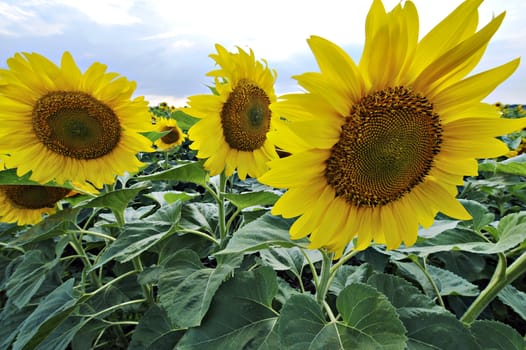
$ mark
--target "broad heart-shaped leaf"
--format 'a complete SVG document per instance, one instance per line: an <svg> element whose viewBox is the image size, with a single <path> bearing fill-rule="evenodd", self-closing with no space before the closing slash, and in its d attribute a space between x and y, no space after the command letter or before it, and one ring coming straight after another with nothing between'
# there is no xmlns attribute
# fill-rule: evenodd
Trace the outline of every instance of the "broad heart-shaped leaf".
<svg viewBox="0 0 526 350"><path fill-rule="evenodd" d="M200 327L190 328L176 346L177 350L226 349L232 350L269 348L269 337L276 336L276 332L273 331L277 321L277 314L271 307L272 301L277 292L276 273L269 267L263 267L250 271L237 273L220 287L215 296L209 310Z"/></svg>
<svg viewBox="0 0 526 350"><path fill-rule="evenodd" d="M28 185L43 186L43 184L37 182L30 179L31 172L28 172L22 176L19 177L17 174L17 169L9 169L0 171L0 185ZM69 183L61 184L59 185L54 182L50 182L44 185L47 186L60 187L73 189L74 187Z"/></svg>
<svg viewBox="0 0 526 350"><path fill-rule="evenodd" d="M291 271L297 278L301 278L303 268L308 262L304 255L307 255L312 263L318 262L323 258L320 252L316 250L303 250L297 247L285 248L271 248L259 251L260 256L265 264L272 267L275 271Z"/></svg>
<svg viewBox="0 0 526 350"><path fill-rule="evenodd" d="M266 214L244 226L234 233L232 238L228 243L225 249L217 253L218 254L246 253L265 249L272 246L287 247L299 246L300 247L306 247L308 241L305 239L294 241L290 239L289 230L292 221L266 213Z"/></svg>
<svg viewBox="0 0 526 350"><path fill-rule="evenodd" d="M462 204L472 216L473 227L475 231L480 232L483 227L489 224L494 220L495 216L493 213L490 213L488 207L483 205L477 201L469 200L459 200Z"/></svg>
<svg viewBox="0 0 526 350"><path fill-rule="evenodd" d="M105 208L109 208L113 212L120 227L124 226L124 211L128 204L138 193L147 187L137 187L131 188L121 189L106 193L99 196L82 205L82 207L87 208L92 208L96 207Z"/></svg>
<svg viewBox="0 0 526 350"><path fill-rule="evenodd" d="M277 200L280 196L275 193L267 191L261 191L259 192L233 193L225 194L224 197L226 198L240 210L253 206L260 206L273 205Z"/></svg>
<svg viewBox="0 0 526 350"><path fill-rule="evenodd" d="M457 228L451 230L447 230L436 236L427 240L424 240L422 245L418 244L410 248L402 249L398 251L418 254L423 256L442 251L460 250L480 254L494 254L508 251L526 240L526 212L520 212L507 215L501 219L497 229L499 235L499 239L496 243L488 242L469 229Z"/></svg>
<svg viewBox="0 0 526 350"><path fill-rule="evenodd" d="M182 217L179 224L182 228L200 231L205 231L213 235L216 225L217 227L217 205L210 203L193 202L191 203L185 203L182 209Z"/></svg>
<svg viewBox="0 0 526 350"><path fill-rule="evenodd" d="M149 175L136 177L139 181L143 181L147 180L156 181L168 180L184 182L188 182L200 185L205 186L209 177L208 172L204 169L201 161L197 162L190 162L181 164L164 171L156 173Z"/></svg>
<svg viewBox="0 0 526 350"><path fill-rule="evenodd" d="M499 292L498 297L500 301L509 306L519 315L520 315L523 320L526 321L526 293L522 292L511 285L508 285Z"/></svg>
<svg viewBox="0 0 526 350"><path fill-rule="evenodd" d="M19 308L21 308L27 304L39 289L46 277L46 274L54 268L59 261L56 259L50 260L44 256L42 252L38 250L30 250L23 257L19 257L20 261L13 272L6 281L4 288L6 290L6 294L10 301Z"/></svg>
<svg viewBox="0 0 526 350"><path fill-rule="evenodd" d="M36 348L36 350L63 350L67 348L77 333L88 321L83 317L74 316L70 316L48 335L46 337Z"/></svg>
<svg viewBox="0 0 526 350"><path fill-rule="evenodd" d="M10 244L15 244L24 245L33 242L44 240L64 234L66 230L70 227L72 222L76 222L80 208L67 208L59 211L36 224L30 227L14 240Z"/></svg>
<svg viewBox="0 0 526 350"><path fill-rule="evenodd" d="M335 274L334 278L329 288L330 291L336 295L338 295L345 287L354 283L359 282L365 283L369 277L373 273L373 269L371 265L367 263L364 263L358 266L344 265L340 266Z"/></svg>
<svg viewBox="0 0 526 350"><path fill-rule="evenodd" d="M10 304L9 299L6 304L2 306L2 310L0 314L0 349L10 349L10 345L13 341L18 333L24 321L34 310L37 307L31 304L21 309L20 309L11 303Z"/></svg>
<svg viewBox="0 0 526 350"><path fill-rule="evenodd" d="M181 206L181 202L177 202L163 207L153 214L142 221L133 222L126 224L123 230L118 237L102 254L100 258L92 268L92 270L101 266L112 260L123 262L129 261L143 252L147 250L160 241L174 233L180 218Z"/></svg>
<svg viewBox="0 0 526 350"><path fill-rule="evenodd" d="M166 311L158 305L153 305L141 318L132 336L132 339L127 350L167 349L173 349L178 340L185 333L182 331L174 331L170 321L167 316ZM160 348L151 346L157 342L160 342L164 337L164 347ZM170 339L170 343L166 342Z"/></svg>
<svg viewBox="0 0 526 350"><path fill-rule="evenodd" d="M78 300L73 289L74 283L74 279L70 279L63 283L44 298L40 302L36 309L25 320L21 327L16 340L13 345L13 350L28 349L33 349L47 336L66 319L73 310Z"/></svg>
<svg viewBox="0 0 526 350"><path fill-rule="evenodd" d="M487 320L477 320L471 324L471 331L481 349L510 350L522 350L526 349L526 339L521 337L521 336L516 330L509 326L500 322Z"/></svg>
<svg viewBox="0 0 526 350"><path fill-rule="evenodd" d="M435 304L430 298L423 294L415 287L407 281L397 276L385 274L375 274L368 279L367 283L372 286L385 295L396 308L402 322L407 330L408 342L408 349L444 349L449 347L453 344L460 349L473 349L475 346L473 339L466 328L455 316L445 309Z"/></svg>
<svg viewBox="0 0 526 350"><path fill-rule="evenodd" d="M185 249L177 252L164 264L168 265L161 273L159 280L159 293L160 303L166 311L170 320L174 324L180 328L198 327L209 308L211 302L217 290L227 277L230 274L241 264L242 259L242 255L228 256L215 268L205 268L201 263L199 256L193 251Z"/></svg>
<svg viewBox="0 0 526 350"><path fill-rule="evenodd" d="M316 349L404 349L406 341L405 329L398 317L394 308L383 294L371 287L361 283L355 283L344 288L336 300L336 306L342 317L342 321L332 322L327 321L319 304L318 305L310 295L293 295L284 306L279 319L279 332L283 349L291 350Z"/></svg>
<svg viewBox="0 0 526 350"><path fill-rule="evenodd" d="M429 274L432 278L438 289L441 295L452 295L475 296L479 293L478 287L465 279L453 273L453 272L430 265L427 268ZM395 263L401 270L405 274L416 280L423 288L426 294L434 296L435 291L427 278L420 268L416 264L396 261Z"/></svg>
<svg viewBox="0 0 526 350"><path fill-rule="evenodd" d="M497 162L493 160L486 161L480 164L479 165L479 171L482 171L496 173L494 172L516 175L526 176L526 154L521 154L521 155L511 158L505 160L500 162Z"/></svg>

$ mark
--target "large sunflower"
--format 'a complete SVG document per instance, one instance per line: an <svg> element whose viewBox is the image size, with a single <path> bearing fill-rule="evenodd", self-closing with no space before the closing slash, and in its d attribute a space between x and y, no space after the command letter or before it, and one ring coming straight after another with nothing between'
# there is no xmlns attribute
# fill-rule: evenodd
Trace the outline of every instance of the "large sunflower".
<svg viewBox="0 0 526 350"><path fill-rule="evenodd" d="M43 218L44 214L49 215L55 213L57 209L57 203L73 191L67 188L32 185L0 185L0 203L3 203L0 207L0 222L12 223L16 223L21 226L28 224L34 224L40 222Z"/></svg>
<svg viewBox="0 0 526 350"><path fill-rule="evenodd" d="M155 116L155 126L154 131L161 132L168 132L160 138L155 141L154 144L157 148L157 149L162 151L171 149L182 144L185 140L186 136L179 126L176 120L172 118L168 118Z"/></svg>
<svg viewBox="0 0 526 350"><path fill-rule="evenodd" d="M238 175L241 179L245 179L247 175L257 177L263 174L268 168L266 164L268 160L278 157L274 146L266 137L273 124L273 115L268 106L276 100L274 89L276 74L274 70L269 69L265 61L261 62L256 60L252 49L249 54L238 47L238 53L230 53L220 45L216 45L217 54L210 55L221 68L217 69L206 74L215 78L215 90L218 94L198 95L189 98L189 108L185 112L200 119L188 132L190 138L193 142L189 147L198 151L197 157L207 159L204 165L211 175L216 175L224 171L228 177L237 169Z"/></svg>
<svg viewBox="0 0 526 350"><path fill-rule="evenodd" d="M150 145L149 140L137 132L151 130L147 102L141 97L130 100L136 84L115 73L106 73L106 66L98 62L93 64L82 74L69 53L64 52L60 68L41 55L34 53L16 54L7 61L9 69L0 69L0 80L6 84L0 85L0 136L2 140L2 150L11 155L5 159L8 167L16 168L19 176L31 171L31 179L41 183L55 181L60 184L69 181L81 182L88 181L99 187L106 183L113 183L115 175L137 171L142 164L135 156L140 151L149 151Z"/></svg>
<svg viewBox="0 0 526 350"><path fill-rule="evenodd" d="M507 153L507 146L494 137L525 127L526 121L501 119L494 106L480 102L516 69L519 63L517 59L493 69L466 78L480 60L490 39L502 22L504 14L499 15L477 32L477 8L482 1L465 1L418 43L418 16L414 3L407 1L387 14L381 1L375 0L367 17L365 47L358 66L339 46L314 35L307 41L322 72L307 73L294 77L307 92L285 95L271 108L285 119L269 137L291 156L270 162L270 170L259 181L269 185L288 189L275 205L272 212L288 218L298 217L290 229L291 238L296 239L310 235L311 248L324 247L340 255L350 241L357 235L356 249L365 249L373 241L384 244L390 249L396 248L403 242L408 246L416 242L418 226L429 227L438 211L456 219L470 219L470 215L455 197L465 175L476 175L478 170L476 158L495 157Z"/></svg>

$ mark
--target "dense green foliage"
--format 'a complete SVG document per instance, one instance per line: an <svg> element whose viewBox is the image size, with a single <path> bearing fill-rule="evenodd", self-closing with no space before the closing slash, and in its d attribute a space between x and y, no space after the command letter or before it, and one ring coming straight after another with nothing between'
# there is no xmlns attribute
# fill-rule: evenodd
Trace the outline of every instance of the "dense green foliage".
<svg viewBox="0 0 526 350"><path fill-rule="evenodd" d="M526 156L522 142L526 131L503 138L514 152L507 158L480 161L480 176L466 178L458 196L474 220L460 222L440 215L431 228L420 231L420 237L413 247L387 251L381 246L373 246L363 252L350 252L337 262L327 252L306 250L307 240L292 241L287 233L292 221L270 215L269 210L282 193L250 179L245 181L221 176L210 178L186 143L172 151L143 154L141 159L149 165L139 174L123 176L96 196L78 196L66 199L62 210L33 226L0 225L0 349L7 349L223 349L524 349L526 328ZM185 131L195 120L182 112L162 105L152 108L154 114L175 118ZM13 176L12 170L0 173L0 184L30 183ZM524 116L521 106L502 106L503 113L510 118Z"/></svg>

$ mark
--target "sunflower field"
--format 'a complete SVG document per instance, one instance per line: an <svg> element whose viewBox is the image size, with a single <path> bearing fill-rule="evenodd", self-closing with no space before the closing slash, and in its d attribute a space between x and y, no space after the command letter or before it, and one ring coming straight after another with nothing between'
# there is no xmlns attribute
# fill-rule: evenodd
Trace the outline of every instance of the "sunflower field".
<svg viewBox="0 0 526 350"><path fill-rule="evenodd" d="M504 18L502 13L477 30L479 1L466 0L420 40L417 9L409 0L387 12L380 0L374 0L366 20L366 41L360 61L356 63L339 45L315 35L306 40L319 67L319 72L303 72L294 77L302 91L280 95L273 90L278 72L251 50L215 46L208 94L189 96L186 106L152 105L142 97L133 97L136 84L96 61L83 73L67 51L58 65L36 53L15 53L0 71L0 349L26 350L153 349L296 350L313 349L526 349L526 105L488 103L483 100L518 68L519 58L478 74L471 74Z"/></svg>

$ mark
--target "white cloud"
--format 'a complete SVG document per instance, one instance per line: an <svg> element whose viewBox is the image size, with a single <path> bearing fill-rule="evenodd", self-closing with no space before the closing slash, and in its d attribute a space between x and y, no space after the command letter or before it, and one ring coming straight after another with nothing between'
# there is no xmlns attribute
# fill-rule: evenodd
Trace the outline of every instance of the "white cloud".
<svg viewBox="0 0 526 350"><path fill-rule="evenodd" d="M73 8L79 11L95 22L102 25L130 25L142 22L138 17L130 13L133 8L135 1L131 0L62 0L56 0L52 2Z"/></svg>
<svg viewBox="0 0 526 350"><path fill-rule="evenodd" d="M40 16L32 6L26 6L22 4L13 5L6 2L0 2L0 35L11 36L16 37L29 35L34 36L43 36L57 34L61 33L64 26L59 23L55 23L48 21Z"/></svg>

